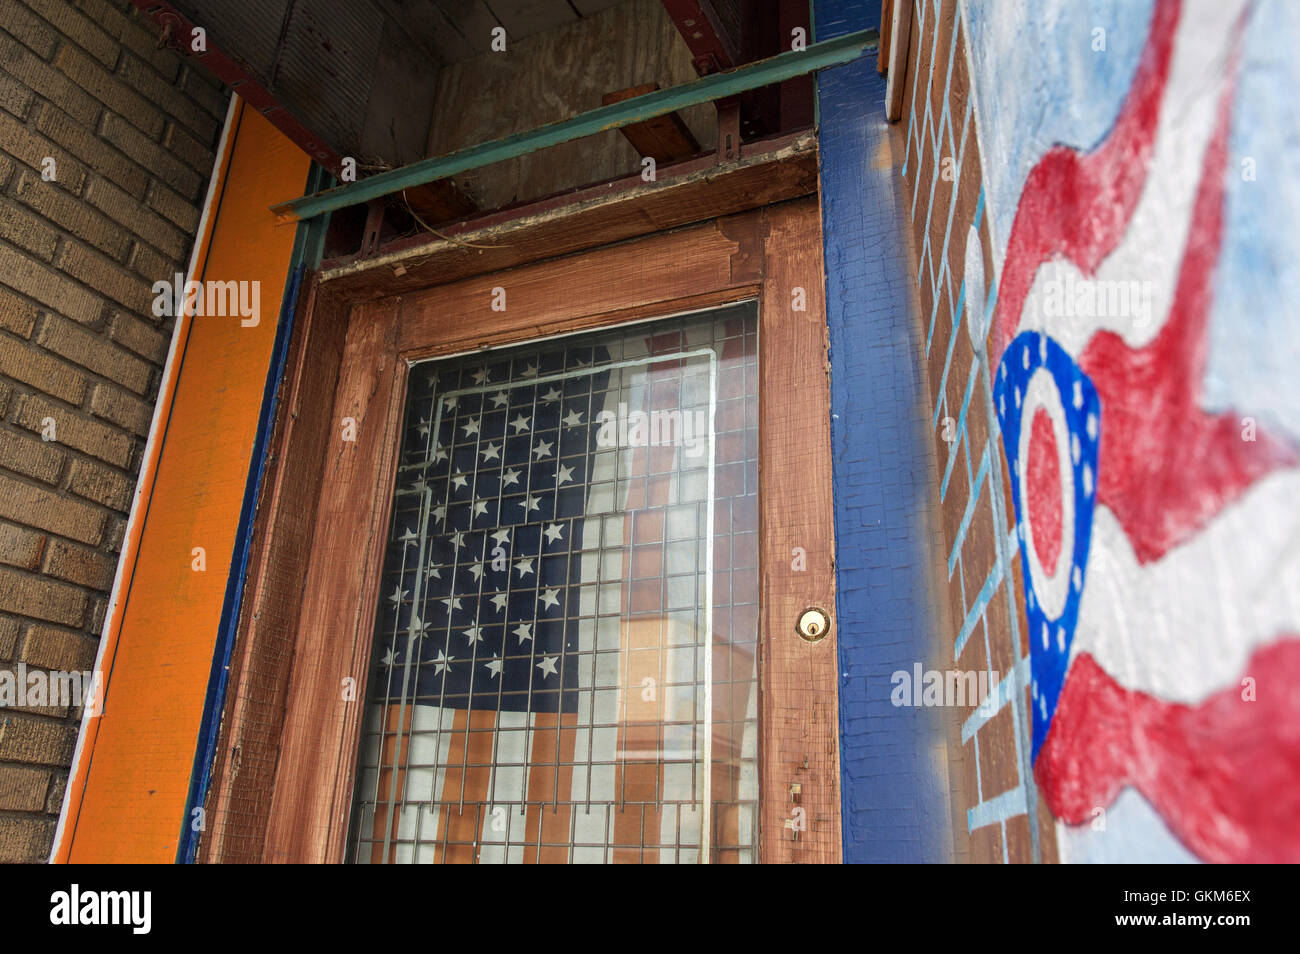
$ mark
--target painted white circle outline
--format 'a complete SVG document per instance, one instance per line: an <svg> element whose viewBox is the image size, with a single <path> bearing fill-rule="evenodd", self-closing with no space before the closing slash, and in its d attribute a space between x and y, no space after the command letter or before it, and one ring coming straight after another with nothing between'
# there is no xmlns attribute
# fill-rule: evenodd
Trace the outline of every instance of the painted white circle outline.
<svg viewBox="0 0 1300 954"><path fill-rule="evenodd" d="M1051 622L1059 619L1066 605L1073 566L1075 500L1073 470L1069 458L1069 432L1059 391L1051 374L1040 366L1031 377L1023 404L1018 450L1019 472L1019 496L1023 506L1024 544L1033 588L1043 615ZM1040 408L1046 412L1051 423L1058 460L1061 501L1061 545L1054 573L1049 576L1041 563L1035 544L1028 496L1029 446L1036 414Z"/></svg>

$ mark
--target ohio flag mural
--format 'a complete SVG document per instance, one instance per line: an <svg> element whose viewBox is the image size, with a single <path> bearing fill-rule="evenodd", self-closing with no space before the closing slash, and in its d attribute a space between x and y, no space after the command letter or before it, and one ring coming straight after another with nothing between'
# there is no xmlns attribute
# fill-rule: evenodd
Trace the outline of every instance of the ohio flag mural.
<svg viewBox="0 0 1300 954"><path fill-rule="evenodd" d="M1300 305L1296 227L1300 168L1282 130L1295 130L1295 105L1279 100L1281 89L1296 89L1292 48L1300 31L1300 14L1292 4L1170 3L1047 4L1081 39L1077 57L1093 83L1082 86L1065 67L1034 76L1030 53L982 75L980 118L987 149L1007 162L986 164L999 282L989 346L997 414L1014 503L1032 675L1032 751L1039 792L1064 828L1063 841L1086 859L1099 839L1111 838L1111 856L1217 861L1300 861L1300 423ZM1011 13L966 3L973 47L998 52ZM1052 19L1045 10L1016 5L1031 22ZM1015 131L1036 108L1036 135ZM1098 23L1112 42L1096 49Z"/></svg>

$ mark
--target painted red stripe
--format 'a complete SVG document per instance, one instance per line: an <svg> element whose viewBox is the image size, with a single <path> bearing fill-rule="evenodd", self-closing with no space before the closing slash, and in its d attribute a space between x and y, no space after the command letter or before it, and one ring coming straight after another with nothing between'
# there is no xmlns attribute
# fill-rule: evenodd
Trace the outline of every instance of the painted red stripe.
<svg viewBox="0 0 1300 954"><path fill-rule="evenodd" d="M1087 653L1073 661L1050 731L1036 761L1035 776L1054 816L1070 825L1093 823L1095 810L1109 806L1125 786L1134 786L1155 809L1182 843L1207 862L1300 862L1300 689L1300 634L1291 633L1254 653L1239 680L1197 705L1174 704L1120 685ZM1248 697L1245 678L1253 679L1253 702Z"/></svg>

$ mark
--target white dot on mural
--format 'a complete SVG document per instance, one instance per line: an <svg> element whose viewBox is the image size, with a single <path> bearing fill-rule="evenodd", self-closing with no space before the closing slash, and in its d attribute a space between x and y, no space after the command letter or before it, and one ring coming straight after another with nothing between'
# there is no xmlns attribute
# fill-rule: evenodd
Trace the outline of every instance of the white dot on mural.
<svg viewBox="0 0 1300 954"><path fill-rule="evenodd" d="M1015 404L1018 410L1020 408L1022 400L1022 393L1018 385L1014 390L1014 394Z"/></svg>
<svg viewBox="0 0 1300 954"><path fill-rule="evenodd" d="M1089 413L1086 423L1087 432L1090 439L1095 442L1097 438L1097 433L1098 427L1095 413Z"/></svg>
<svg viewBox="0 0 1300 954"><path fill-rule="evenodd" d="M1039 358L1040 362L1045 362L1047 355L1047 342L1046 335L1039 335Z"/></svg>
<svg viewBox="0 0 1300 954"><path fill-rule="evenodd" d="M1081 382L1077 380L1073 382L1073 406L1077 409L1081 409L1083 401Z"/></svg>
<svg viewBox="0 0 1300 954"><path fill-rule="evenodd" d="M1083 468L1082 477L1083 487L1085 495L1091 496L1093 491L1093 475L1090 465L1085 464Z"/></svg>
<svg viewBox="0 0 1300 954"><path fill-rule="evenodd" d="M1026 345L1023 350L1022 355L1022 362L1024 370L1028 370L1030 363L1030 350L1028 345Z"/></svg>
<svg viewBox="0 0 1300 954"><path fill-rule="evenodd" d="M1037 681L1035 678L1031 683L1032 697L1037 700L1038 697L1038 688Z"/></svg>
<svg viewBox="0 0 1300 954"><path fill-rule="evenodd" d="M1081 569L1076 565L1073 569L1072 580L1075 591L1081 591Z"/></svg>
<svg viewBox="0 0 1300 954"><path fill-rule="evenodd" d="M1047 714L1045 700L1045 695L1044 697L1040 697L1039 702L1040 710L1043 719L1047 719Z"/></svg>
<svg viewBox="0 0 1300 954"><path fill-rule="evenodd" d="M1071 452L1073 463L1077 466L1080 462L1081 452L1080 443L1077 434L1071 434Z"/></svg>
<svg viewBox="0 0 1300 954"><path fill-rule="evenodd" d="M1057 636L1058 651L1064 654L1065 648L1065 632L1063 627L1058 627Z"/></svg>
<svg viewBox="0 0 1300 954"><path fill-rule="evenodd" d="M1041 632L1043 649L1047 650L1049 646L1049 634L1047 625L1043 622Z"/></svg>

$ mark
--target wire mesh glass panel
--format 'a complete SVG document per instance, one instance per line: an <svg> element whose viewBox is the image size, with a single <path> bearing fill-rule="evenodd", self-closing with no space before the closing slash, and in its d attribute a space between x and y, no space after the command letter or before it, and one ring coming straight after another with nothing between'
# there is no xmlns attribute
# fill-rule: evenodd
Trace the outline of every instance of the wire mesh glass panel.
<svg viewBox="0 0 1300 954"><path fill-rule="evenodd" d="M757 835L757 313L753 301L702 313L413 366L363 724L349 856L355 862L753 862Z"/></svg>

